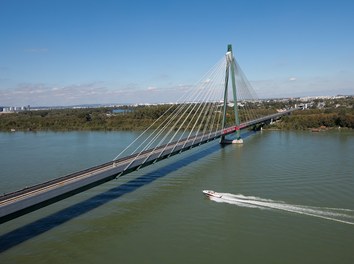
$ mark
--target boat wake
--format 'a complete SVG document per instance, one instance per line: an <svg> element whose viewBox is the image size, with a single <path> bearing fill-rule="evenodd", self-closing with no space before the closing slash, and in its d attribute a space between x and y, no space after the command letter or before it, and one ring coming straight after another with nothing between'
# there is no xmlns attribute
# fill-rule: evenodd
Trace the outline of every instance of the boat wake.
<svg viewBox="0 0 354 264"><path fill-rule="evenodd" d="M284 211L304 215L315 217L338 222L346 224L354 225L354 210L348 209L338 208L320 207L316 207L300 205L296 205L288 204L284 202L280 201L276 201L252 196L245 196L241 194L217 193L221 197L209 196L210 200L221 203L226 203L244 207L262 209L268 209L273 210Z"/></svg>

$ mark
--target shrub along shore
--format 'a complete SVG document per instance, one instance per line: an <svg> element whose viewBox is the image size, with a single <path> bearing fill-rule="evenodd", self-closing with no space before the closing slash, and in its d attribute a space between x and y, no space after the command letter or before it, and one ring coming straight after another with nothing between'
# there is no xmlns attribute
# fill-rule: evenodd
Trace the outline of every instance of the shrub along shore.
<svg viewBox="0 0 354 264"><path fill-rule="evenodd" d="M116 111L112 108L107 108L103 107L97 108L65 109L39 110L23 111L16 113L4 113L0 114L0 131L106 131L134 131L143 130L147 128L167 110L173 111L170 105L156 105L152 106L123 107ZM354 129L354 110L353 106L354 98L350 97L341 101L332 101L324 103L324 108L319 102L315 102L310 109L301 110L293 112L290 116L285 116L281 120L265 127L271 129L298 130L314 129L322 127L331 128L336 128L340 127ZM253 109L259 114L264 115L274 113L276 109L289 107L289 102L285 103L280 103L277 101L268 101L256 104ZM229 111L229 116L232 117L232 109L230 106ZM242 108L239 113L242 121ZM291 106L295 102L290 102ZM316 107L320 104L321 108Z"/></svg>

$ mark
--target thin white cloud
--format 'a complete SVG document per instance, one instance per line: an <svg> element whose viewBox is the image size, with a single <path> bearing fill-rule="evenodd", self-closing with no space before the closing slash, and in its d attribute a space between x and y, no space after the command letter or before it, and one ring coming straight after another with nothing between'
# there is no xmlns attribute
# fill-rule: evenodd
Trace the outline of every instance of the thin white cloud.
<svg viewBox="0 0 354 264"><path fill-rule="evenodd" d="M106 87L104 83L92 82L93 83L75 84L64 86L41 84L33 84L29 83L20 85L15 89L0 89L0 106L20 106L24 105L41 106L89 104L94 104L117 103L123 104L136 103L149 103L178 102L182 95L198 88L198 86L185 84L157 87L153 86L141 87L135 83L131 83L124 86L113 88ZM292 97L316 95L354 94L354 74L351 72L339 72L330 76L306 78L292 77L289 78L251 81L251 83L259 98ZM155 95L158 91L158 96ZM289 80L292 78L296 80Z"/></svg>
<svg viewBox="0 0 354 264"><path fill-rule="evenodd" d="M339 72L329 76L320 76L304 78L293 77L286 79L276 79L264 80L250 81L253 87L260 98L290 97L312 96L317 95L335 95L339 94L352 95L354 94L354 74L350 72Z"/></svg>
<svg viewBox="0 0 354 264"><path fill-rule="evenodd" d="M64 105L77 104L81 101L94 101L96 95L103 95L107 94L107 89L104 87L98 86L94 83L89 84L73 85L61 87L52 87L42 84L23 84L19 85L16 89L10 90L0 90L0 105L25 105L29 104L34 105Z"/></svg>
<svg viewBox="0 0 354 264"><path fill-rule="evenodd" d="M26 52L29 53L44 53L48 52L48 49L46 48L28 48L23 50Z"/></svg>
<svg viewBox="0 0 354 264"><path fill-rule="evenodd" d="M116 89L110 89L104 86L103 83L94 83L76 84L65 86L53 86L42 84L21 84L15 89L0 90L0 106L20 106L24 105L41 106L55 106L59 105L63 106L67 105L88 104L122 103L149 103L172 102L177 100L190 86L184 85L162 88L158 88L154 86L150 86L144 89L140 88L134 84L129 84L125 87L120 87ZM158 97L155 92L160 92Z"/></svg>

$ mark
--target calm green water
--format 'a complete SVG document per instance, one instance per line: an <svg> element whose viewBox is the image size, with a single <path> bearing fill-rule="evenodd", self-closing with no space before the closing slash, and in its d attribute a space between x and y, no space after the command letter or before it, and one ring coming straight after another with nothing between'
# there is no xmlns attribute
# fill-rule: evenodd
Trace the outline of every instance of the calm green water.
<svg viewBox="0 0 354 264"><path fill-rule="evenodd" d="M0 263L216 263L354 263L354 134L350 132L329 132L321 133L265 131L246 138L243 146L231 145L223 148L215 143L191 151L125 176L0 226ZM0 133L0 145L2 156L0 162L0 192L6 192L110 160L134 137L134 133L71 132L67 133ZM224 193L227 198L210 200L201 195L204 188Z"/></svg>

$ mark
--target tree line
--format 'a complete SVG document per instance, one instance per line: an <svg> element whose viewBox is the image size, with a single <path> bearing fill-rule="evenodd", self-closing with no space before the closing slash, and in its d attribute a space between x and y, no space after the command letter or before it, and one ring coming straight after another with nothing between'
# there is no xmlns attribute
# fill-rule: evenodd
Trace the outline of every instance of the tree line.
<svg viewBox="0 0 354 264"><path fill-rule="evenodd" d="M157 120L154 126L158 126L163 120L158 118L168 110L171 114L177 106L165 105L157 105L155 106L150 106L124 107L127 111L117 114L112 113L113 108L96 108L74 109L61 109L30 111L26 111L15 113L0 114L0 131L9 131L12 129L23 131L43 131L47 130L58 131L90 130L103 131L123 131L144 130ZM354 128L354 115L353 102L345 107L333 107L322 109L311 109L293 112L292 115L283 117L280 122L275 123L270 127L282 129L294 129L299 130L324 126L329 127L341 127ZM254 110L259 116L271 114L279 105L268 103L257 105ZM229 122L233 124L233 110L230 106L227 113ZM246 112L241 108L239 111L240 119L245 121Z"/></svg>
<svg viewBox="0 0 354 264"><path fill-rule="evenodd" d="M350 112L342 109L323 110L317 109L311 109L309 110L302 110L294 112L290 116L286 116L282 117L281 121L273 124L269 127L281 129L292 130L304 130L314 128L318 128L322 127L331 128L337 127L348 128L354 129L354 112L352 108Z"/></svg>

